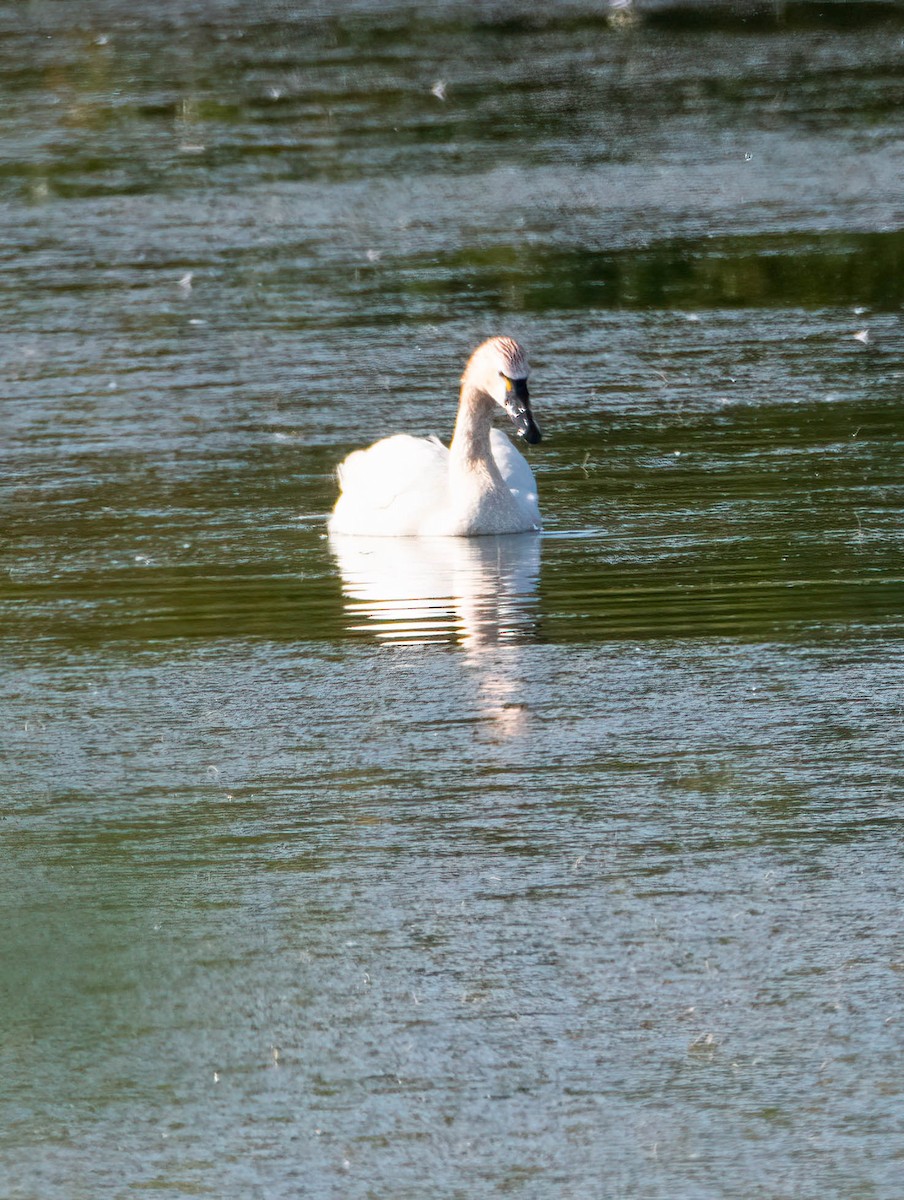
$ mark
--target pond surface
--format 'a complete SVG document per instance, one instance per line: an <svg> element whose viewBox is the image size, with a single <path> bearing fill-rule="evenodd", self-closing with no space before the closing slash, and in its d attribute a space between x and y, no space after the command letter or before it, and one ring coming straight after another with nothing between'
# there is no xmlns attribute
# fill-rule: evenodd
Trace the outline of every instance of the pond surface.
<svg viewBox="0 0 904 1200"><path fill-rule="evenodd" d="M0 347L4 361L0 720L0 1177L8 1200L86 1200L163 1193L172 1197L729 1200L897 1200L904 1157L902 865L904 559L899 405L904 377L901 79L904 15L894 3L493 3L290 5L273 0L56 3L0 4ZM474 344L500 331L527 344L542 444L527 450L539 484L544 533L476 541L327 539L336 462L391 430L450 436L461 368Z"/></svg>

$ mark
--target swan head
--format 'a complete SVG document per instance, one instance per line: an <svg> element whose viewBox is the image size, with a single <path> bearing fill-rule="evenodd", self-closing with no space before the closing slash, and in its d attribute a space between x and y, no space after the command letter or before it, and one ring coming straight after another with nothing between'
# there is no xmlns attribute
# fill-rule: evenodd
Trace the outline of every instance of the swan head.
<svg viewBox="0 0 904 1200"><path fill-rule="evenodd" d="M509 415L518 434L531 444L539 442L542 436L531 412L527 380L530 370L524 349L512 337L496 336L481 344L471 356L461 382L487 395Z"/></svg>

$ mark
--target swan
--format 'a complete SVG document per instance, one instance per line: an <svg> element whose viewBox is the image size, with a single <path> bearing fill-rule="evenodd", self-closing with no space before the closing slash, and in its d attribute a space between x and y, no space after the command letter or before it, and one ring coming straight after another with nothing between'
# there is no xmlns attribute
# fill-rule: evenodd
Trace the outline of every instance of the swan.
<svg viewBox="0 0 904 1200"><path fill-rule="evenodd" d="M517 432L531 445L542 439L532 415L527 384L529 368L524 350L513 338L498 336L483 342L472 354L462 375L459 407L451 445L447 449L436 437L422 438L397 433L349 455L337 468L341 492L328 523L329 534L406 537L422 535L467 536L519 533L540 530L540 516L535 479L529 465L505 434L491 426L496 404L509 414Z"/></svg>

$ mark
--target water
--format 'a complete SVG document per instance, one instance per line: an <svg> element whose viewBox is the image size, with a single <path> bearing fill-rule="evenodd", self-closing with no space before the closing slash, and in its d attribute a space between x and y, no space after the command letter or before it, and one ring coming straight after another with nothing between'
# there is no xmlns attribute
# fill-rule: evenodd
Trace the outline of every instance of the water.
<svg viewBox="0 0 904 1200"><path fill-rule="evenodd" d="M904 22L896 4L553 4L333 5L163 3L151 11L100 1L0 7L0 85L6 118L0 172L0 346L3 354L2 763L0 1190L12 1200L73 1200L164 1191L175 1197L622 1197L679 1200L898 1196L902 1154L901 1003L902 572L900 450L902 224L899 71ZM331 543L324 534L337 460L394 428L449 436L462 363L477 340L505 330L530 347L544 535L454 543Z"/></svg>

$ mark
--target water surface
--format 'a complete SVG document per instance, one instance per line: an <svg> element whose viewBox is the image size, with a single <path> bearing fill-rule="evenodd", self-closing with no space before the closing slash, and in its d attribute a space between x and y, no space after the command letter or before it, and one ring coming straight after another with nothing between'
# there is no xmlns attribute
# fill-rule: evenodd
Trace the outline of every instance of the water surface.
<svg viewBox="0 0 904 1200"><path fill-rule="evenodd" d="M0 1175L14 1200L134 1196L648 1198L658 1200L896 1198L901 1166L901 714L902 553L899 408L902 378L901 11L894 3L596 4L291 5L166 1L150 12L112 0L66 4L0 6L0 95L7 115L0 164L0 346L4 362L3 437L0 959ZM542 444L530 449L546 525L540 537L371 543L325 537L337 461L393 429L450 435L461 365L480 338L503 330L529 346Z"/></svg>

